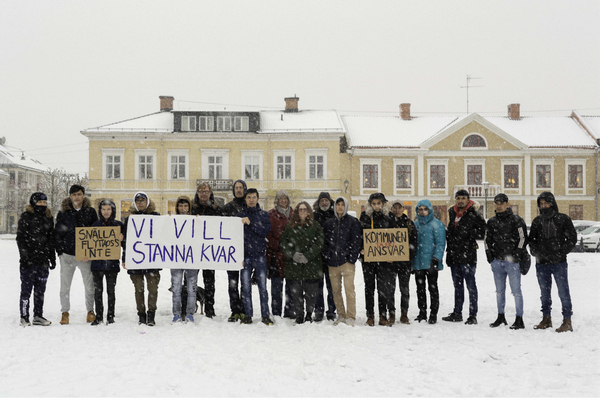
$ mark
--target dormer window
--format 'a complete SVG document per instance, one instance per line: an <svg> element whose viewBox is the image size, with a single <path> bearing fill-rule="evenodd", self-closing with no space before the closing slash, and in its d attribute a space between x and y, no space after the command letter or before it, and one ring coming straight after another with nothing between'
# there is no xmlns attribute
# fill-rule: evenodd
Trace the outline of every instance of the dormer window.
<svg viewBox="0 0 600 400"><path fill-rule="evenodd" d="M479 135L475 134L473 134L466 137L463 142L463 147L467 147L471 148L476 147L480 147L484 148L486 147L486 143L484 138Z"/></svg>

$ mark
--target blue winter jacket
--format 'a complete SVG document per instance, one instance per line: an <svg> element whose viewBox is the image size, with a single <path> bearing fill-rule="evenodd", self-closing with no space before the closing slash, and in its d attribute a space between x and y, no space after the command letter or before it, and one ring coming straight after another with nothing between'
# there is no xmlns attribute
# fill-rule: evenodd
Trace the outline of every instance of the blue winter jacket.
<svg viewBox="0 0 600 400"><path fill-rule="evenodd" d="M341 218L334 217L325 221L323 225L324 237L324 245L322 251L323 257L327 266L336 267L340 266L346 263L355 264L362 247L362 231L360 223L357 218L347 214L348 208L348 203L345 198L341 197L336 200L336 202L343 198L345 205L345 211Z"/></svg>
<svg viewBox="0 0 600 400"><path fill-rule="evenodd" d="M242 218L247 217L250 221L249 225L244 224L244 257L247 258L266 257L266 237L271 229L270 218L269 214L258 206L252 207L244 207L243 210L236 216Z"/></svg>
<svg viewBox="0 0 600 400"><path fill-rule="evenodd" d="M429 200L425 199L418 202L415 210L418 210L419 206L426 206L429 210L428 216L423 217L417 214L417 219L415 226L418 232L418 242L416 255L412 263L413 269L418 270L425 270L430 268L432 258L436 258L439 261L438 266L438 270L443 270L442 257L443 257L446 243L446 230L444 224L440 221L434 218L433 212L433 208Z"/></svg>

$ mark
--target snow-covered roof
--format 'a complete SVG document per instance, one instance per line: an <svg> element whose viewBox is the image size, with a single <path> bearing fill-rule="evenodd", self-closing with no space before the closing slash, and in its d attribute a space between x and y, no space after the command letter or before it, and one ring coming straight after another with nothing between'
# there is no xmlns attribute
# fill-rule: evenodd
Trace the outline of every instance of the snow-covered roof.
<svg viewBox="0 0 600 400"><path fill-rule="evenodd" d="M45 172L49 169L40 162L25 155L20 151L15 151L7 149L4 145L0 145L0 165L14 165L21 168L33 170L41 172Z"/></svg>
<svg viewBox="0 0 600 400"><path fill-rule="evenodd" d="M583 121L587 126L591 132L590 132L596 139L600 139L600 116L583 116L581 117Z"/></svg>
<svg viewBox="0 0 600 400"><path fill-rule="evenodd" d="M286 112L279 110L277 111L260 111L260 129L259 133L279 133L302 132L338 132L343 133L345 130L341 120L337 112L333 110L302 110L298 112Z"/></svg>
<svg viewBox="0 0 600 400"><path fill-rule="evenodd" d="M8 172L4 171L5 170L0 169L0 176L9 176Z"/></svg>
<svg viewBox="0 0 600 400"><path fill-rule="evenodd" d="M102 126L86 129L83 132L135 132L172 132L174 129L174 117L172 112L164 111L166 112L159 112L135 118Z"/></svg>

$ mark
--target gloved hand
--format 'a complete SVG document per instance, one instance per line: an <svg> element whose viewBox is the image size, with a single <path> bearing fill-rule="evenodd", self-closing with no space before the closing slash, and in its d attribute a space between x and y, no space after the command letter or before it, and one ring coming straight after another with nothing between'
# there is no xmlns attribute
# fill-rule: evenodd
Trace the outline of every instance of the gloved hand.
<svg viewBox="0 0 600 400"><path fill-rule="evenodd" d="M49 265L50 270L54 270L56 266L56 259L54 258L52 258L48 261L50 261L50 267Z"/></svg>
<svg viewBox="0 0 600 400"><path fill-rule="evenodd" d="M305 264L308 263L308 259L302 254L304 253L296 252L295 252L293 256L293 260L297 263L301 264Z"/></svg>
<svg viewBox="0 0 600 400"><path fill-rule="evenodd" d="M432 271L434 271L438 269L438 267L439 261L437 259L433 258L432 259L429 270Z"/></svg>

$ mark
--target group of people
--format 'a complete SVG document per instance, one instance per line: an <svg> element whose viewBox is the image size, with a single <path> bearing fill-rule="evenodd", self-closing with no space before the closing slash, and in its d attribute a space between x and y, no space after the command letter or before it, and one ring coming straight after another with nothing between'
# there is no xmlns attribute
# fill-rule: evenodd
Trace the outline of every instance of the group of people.
<svg viewBox="0 0 600 400"><path fill-rule="evenodd" d="M522 218L512 212L508 197L501 193L494 198L495 215L486 222L478 211L479 204L471 199L466 189L455 193L455 204L449 211L448 227L434 217L432 203L426 199L420 200L415 207L417 215L414 223L407 215L402 200L388 201L383 193L372 193L358 219L348 213L349 205L345 197L332 198L328 192L322 192L312 206L303 200L293 207L286 191L277 192L273 208L267 212L259 207L259 190L247 186L242 179L233 184L233 200L221 207L216 204L210 184L201 182L192 201L188 196L178 197L174 212L183 215L239 217L244 227L244 258L242 271L228 271L228 291L231 314L228 322L253 323L252 284L258 285L261 319L265 325L273 325L272 316L291 318L298 324L326 319L353 326L356 320L355 264L361 258L364 279L367 326L375 326L375 291L378 299L378 325L389 326L396 324L395 292L397 279L401 295L399 323L409 324L410 275L415 275L418 311L415 321L436 324L439 307L438 274L443 268L444 251L451 271L454 288L454 309L442 321L463 322L464 287L466 283L469 299L467 325L477 324L478 298L476 279L478 240L484 240L486 257L492 268L496 290L498 315L491 327L506 325L505 308L506 277L515 300L516 318L510 329L524 329L521 276L527 273L531 261L527 246L536 260L536 273L540 287L543 319L534 329L552 328L551 311L552 275L556 282L562 306L563 321L557 332L572 331L571 319L572 311L567 274L568 268L566 256L576 244L576 233L570 218L560 213L552 192L542 192L537 201L540 214L533 221L529 234ZM125 260L127 217L123 223L116 219L116 205L108 198L99 203L98 212L92 207L83 187L74 184L63 202L55 223L44 193L35 192L19 221L17 239L20 255L21 292L20 301L21 325L30 325L29 305L32 289L34 293L33 325L51 325L43 316L44 293L50 269L55 269L57 253L60 260L62 324L69 324L70 289L75 269L80 269L84 284L87 313L86 321L94 325L104 323L103 284L106 280L108 299L106 323L115 323L115 287L120 267L127 269ZM75 228L91 226L119 226L121 230L122 260L75 260ZM408 261L373 262L364 260L363 233L364 229L385 229L405 228L407 233ZM194 321L197 299L199 269L171 269L171 280L173 323ZM134 287L139 324L155 325L160 269L135 270L127 270ZM204 288L202 292L206 318L214 318L215 271L202 269ZM145 192L137 192L130 207L130 214L158 214L154 203ZM267 280L271 281L271 305L270 310Z"/></svg>

